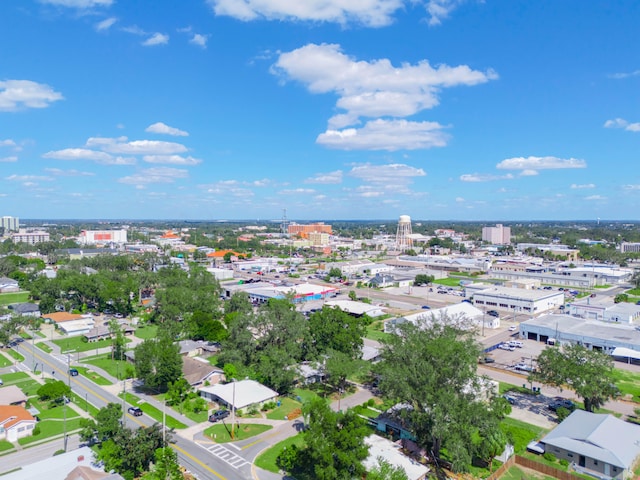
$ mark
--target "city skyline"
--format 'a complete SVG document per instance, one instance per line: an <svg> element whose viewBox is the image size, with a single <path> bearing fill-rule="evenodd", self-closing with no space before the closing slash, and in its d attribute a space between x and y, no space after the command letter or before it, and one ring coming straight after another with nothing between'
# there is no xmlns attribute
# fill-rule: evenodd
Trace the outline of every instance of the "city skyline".
<svg viewBox="0 0 640 480"><path fill-rule="evenodd" d="M640 150L640 65L636 52L640 6L631 1L607 5L591 2L436 0L295 1L291 0L197 0L189 3L156 1L152 10L118 0L7 0L0 5L2 54L0 70L0 211L19 218L138 219L279 219L284 209L291 219L395 219L405 214L416 220L492 221L638 219L640 179L632 170Z"/></svg>

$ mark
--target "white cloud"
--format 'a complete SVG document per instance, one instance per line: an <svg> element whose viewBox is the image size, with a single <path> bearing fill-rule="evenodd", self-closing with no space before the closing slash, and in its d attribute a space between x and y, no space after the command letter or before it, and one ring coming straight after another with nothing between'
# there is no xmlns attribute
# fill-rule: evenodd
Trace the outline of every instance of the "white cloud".
<svg viewBox="0 0 640 480"><path fill-rule="evenodd" d="M16 147L17 145L14 140L10 139L6 139L4 140L0 140L0 147Z"/></svg>
<svg viewBox="0 0 640 480"><path fill-rule="evenodd" d="M43 108L48 107L53 102L64 99L62 94L54 90L49 85L43 84L28 80L6 80L0 82L0 111L14 111L23 108Z"/></svg>
<svg viewBox="0 0 640 480"><path fill-rule="evenodd" d="M588 184L571 184L570 188L573 189L592 189L596 187L596 185L592 183Z"/></svg>
<svg viewBox="0 0 640 480"><path fill-rule="evenodd" d="M546 169L565 169L586 168L586 164L585 160L572 158L566 159L550 156L542 157L530 156L528 157L516 157L503 160L496 165L496 168L501 169L530 170L536 171Z"/></svg>
<svg viewBox="0 0 640 480"><path fill-rule="evenodd" d="M294 189L287 189L279 191L278 194L285 195L291 195L302 194L307 195L316 193L316 190L312 189L298 188Z"/></svg>
<svg viewBox="0 0 640 480"><path fill-rule="evenodd" d="M17 156L9 156L5 157L0 157L0 162L3 163L15 162L19 159L18 158Z"/></svg>
<svg viewBox="0 0 640 480"><path fill-rule="evenodd" d="M178 155L145 155L142 159L146 162L156 164L168 164L188 166L200 164L202 160L194 158L190 156L185 157Z"/></svg>
<svg viewBox="0 0 640 480"><path fill-rule="evenodd" d="M456 197L455 200L456 203L464 203L465 201L466 200L462 197Z"/></svg>
<svg viewBox="0 0 640 480"><path fill-rule="evenodd" d="M29 175L20 175L14 174L8 177L5 177L6 180L24 182L28 182L49 181L53 181L52 177L45 176Z"/></svg>
<svg viewBox="0 0 640 480"><path fill-rule="evenodd" d="M95 25L95 30L99 32L106 31L110 29L117 21L117 18L113 17L111 17L104 20L103 20Z"/></svg>
<svg viewBox="0 0 640 480"><path fill-rule="evenodd" d="M331 148L345 150L379 150L394 151L402 149L412 150L446 146L449 136L442 131L444 127L436 122L413 122L405 120L391 120L377 119L366 123L363 128L351 128L340 130L328 130L317 137L316 142L321 145Z"/></svg>
<svg viewBox="0 0 640 480"><path fill-rule="evenodd" d="M97 7L108 7L113 4L113 0L40 0L42 3L65 7L83 9L87 9Z"/></svg>
<svg viewBox="0 0 640 480"><path fill-rule="evenodd" d="M617 118L612 120L607 120L604 125L605 128L622 128L627 131L640 132L640 122L630 123L626 120L621 118Z"/></svg>
<svg viewBox="0 0 640 480"><path fill-rule="evenodd" d="M179 143L162 141L148 140L127 141L126 137L111 138L107 137L90 137L86 143L86 147L94 147L109 153L136 155L169 155L187 152L187 147Z"/></svg>
<svg viewBox="0 0 640 480"><path fill-rule="evenodd" d="M332 172L326 173L319 173L312 177L305 179L304 183L319 184L338 184L342 183L343 173L340 169Z"/></svg>
<svg viewBox="0 0 640 480"><path fill-rule="evenodd" d="M590 196L584 197L584 200L593 201L607 200L607 197L600 195L594 195Z"/></svg>
<svg viewBox="0 0 640 480"><path fill-rule="evenodd" d="M213 184L199 185L199 188L205 189L206 193L221 197L226 197L230 196L238 198L246 199L255 195L253 191L247 188L240 186L238 181L234 180L223 180L225 181L220 181Z"/></svg>
<svg viewBox="0 0 640 480"><path fill-rule="evenodd" d="M291 20L323 22L332 22L342 24L353 22L373 27L385 26L391 23L393 14L404 6L404 0L303 0L207 0L212 6L216 15L229 16L245 21L250 21L259 19L276 20Z"/></svg>
<svg viewBox="0 0 640 480"><path fill-rule="evenodd" d="M636 71L628 72L616 73L608 75L610 77L608 78L619 79L623 79L631 77L640 76L640 70L634 70Z"/></svg>
<svg viewBox="0 0 640 480"><path fill-rule="evenodd" d="M168 44L169 39L168 35L156 32L157 33L152 34L149 38L142 43L143 46L152 46L163 45Z"/></svg>
<svg viewBox="0 0 640 480"><path fill-rule="evenodd" d="M156 122L145 129L146 132L160 134L164 134L174 136L187 136L190 134L183 130L177 128L171 127L162 122Z"/></svg>
<svg viewBox="0 0 640 480"><path fill-rule="evenodd" d="M426 172L422 168L417 168L404 164L394 164L372 165L368 164L355 165L349 173L349 176L357 178L367 183L378 185L382 184L391 185L405 185L412 182L414 177L419 177L426 176Z"/></svg>
<svg viewBox="0 0 640 480"><path fill-rule="evenodd" d="M501 175L485 174L481 174L476 173L472 174L464 174L460 176L460 181L464 182L475 183L494 181L501 180L511 180L515 177L511 174Z"/></svg>
<svg viewBox="0 0 640 480"><path fill-rule="evenodd" d="M535 176L539 175L539 172L536 170L529 169L525 169L520 172L520 176Z"/></svg>
<svg viewBox="0 0 640 480"><path fill-rule="evenodd" d="M472 86L498 78L497 74L491 70L484 72L474 70L465 65L456 66L440 65L434 68L425 59L414 65L404 64L395 68L387 58L370 61L358 61L342 53L340 46L335 44L310 44L290 52L282 53L270 70L284 80L298 81L305 85L311 93L334 93L339 96L336 106L346 112L335 116L329 122L330 128L339 128L358 123L359 117L379 117L384 116L405 117L436 106L439 102L438 93L444 88L463 85Z"/></svg>
<svg viewBox="0 0 640 480"><path fill-rule="evenodd" d="M209 36L210 35L207 35L195 33L191 38L189 41L189 43L199 46L206 49Z"/></svg>
<svg viewBox="0 0 640 480"><path fill-rule="evenodd" d="M95 176L95 173L92 172L80 171L74 169L68 170L64 170L56 168L45 168L44 170L52 175L59 176L73 177L78 176Z"/></svg>
<svg viewBox="0 0 640 480"><path fill-rule="evenodd" d="M425 7L430 17L428 21L429 25L433 26L440 25L442 21L448 18L451 12L465 2L467 0L428 0Z"/></svg>
<svg viewBox="0 0 640 480"><path fill-rule="evenodd" d="M100 164L109 165L132 165L136 163L135 158L128 157L114 156L108 153L84 148L69 148L61 150L48 152L43 155L43 158L62 160L84 160L93 161Z"/></svg>
<svg viewBox="0 0 640 480"><path fill-rule="evenodd" d="M118 182L127 184L138 185L138 186L153 183L173 183L177 179L188 178L188 170L165 167L153 167L155 168L143 169L132 175L120 178Z"/></svg>
<svg viewBox="0 0 640 480"><path fill-rule="evenodd" d="M640 184L627 184L622 187L627 190L640 190Z"/></svg>

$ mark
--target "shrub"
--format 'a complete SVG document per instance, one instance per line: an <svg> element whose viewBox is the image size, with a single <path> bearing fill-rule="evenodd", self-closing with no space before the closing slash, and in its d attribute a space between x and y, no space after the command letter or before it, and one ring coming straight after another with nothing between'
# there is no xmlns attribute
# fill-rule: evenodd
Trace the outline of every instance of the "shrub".
<svg viewBox="0 0 640 480"><path fill-rule="evenodd" d="M555 455L550 452L546 452L543 454L543 458L548 461L551 462L555 462L556 460L556 459Z"/></svg>
<svg viewBox="0 0 640 480"><path fill-rule="evenodd" d="M258 410L256 406L252 406L248 411L248 414L251 415L256 415L258 412Z"/></svg>
<svg viewBox="0 0 640 480"><path fill-rule="evenodd" d="M55 451L53 455L54 456L60 455L66 453L64 449L60 449L60 450Z"/></svg>
<svg viewBox="0 0 640 480"><path fill-rule="evenodd" d="M557 417L559 422L561 422L565 419L570 415L571 411L566 408L562 407L558 407L556 411Z"/></svg>
<svg viewBox="0 0 640 480"><path fill-rule="evenodd" d="M564 466L562 467L567 467L569 465L569 461L568 460L563 458L559 460L560 465Z"/></svg>
<svg viewBox="0 0 640 480"><path fill-rule="evenodd" d="M32 435L39 435L41 432L41 430L39 426L37 424L33 430Z"/></svg>
<svg viewBox="0 0 640 480"><path fill-rule="evenodd" d="M366 403L367 406L370 407L374 407L375 405L375 400L372 398L370 398Z"/></svg>

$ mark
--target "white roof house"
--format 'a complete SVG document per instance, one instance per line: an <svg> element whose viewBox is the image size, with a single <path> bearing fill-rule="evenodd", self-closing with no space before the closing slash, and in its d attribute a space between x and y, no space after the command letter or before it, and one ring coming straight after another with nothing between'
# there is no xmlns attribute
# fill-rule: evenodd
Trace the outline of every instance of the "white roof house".
<svg viewBox="0 0 640 480"><path fill-rule="evenodd" d="M483 321L485 328L494 329L500 327L500 319L486 314L478 308L467 302L461 302L456 304L451 305L437 309L427 310L418 313L406 315L402 317L390 320L385 323L385 332L390 333L394 332L396 326L407 321L413 323L439 321L446 319L453 322L469 322L470 324L482 327Z"/></svg>
<svg viewBox="0 0 640 480"><path fill-rule="evenodd" d="M240 381L202 387L198 389L201 396L207 399L237 410L240 410L255 405L260 405L276 398L279 394L271 389L253 380L242 380Z"/></svg>
<svg viewBox="0 0 640 480"><path fill-rule="evenodd" d="M419 463L403 454L400 446L391 441L377 435L371 435L365 438L365 442L369 447L369 456L363 463L364 467L369 471L376 467L379 463L379 459L383 459L394 467L401 467L406 472L408 480L420 480L425 479L429 471L428 467Z"/></svg>
<svg viewBox="0 0 640 480"><path fill-rule="evenodd" d="M384 315L384 309L379 306L357 301L347 300L337 300L333 301L328 301L324 304L329 307L337 307L347 313L358 316L361 316L365 314L373 318Z"/></svg>
<svg viewBox="0 0 640 480"><path fill-rule="evenodd" d="M551 452L559 458L564 458L574 463L578 470L584 470L598 473L613 478L622 478L628 474L640 454L640 426L634 425L607 414L596 414L580 410L576 410L541 440L545 447L545 452Z"/></svg>

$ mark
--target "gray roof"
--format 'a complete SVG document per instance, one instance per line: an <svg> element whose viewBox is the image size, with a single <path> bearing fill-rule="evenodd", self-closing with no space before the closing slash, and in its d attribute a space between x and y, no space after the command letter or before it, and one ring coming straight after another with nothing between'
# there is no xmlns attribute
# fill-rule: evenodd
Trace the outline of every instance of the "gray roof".
<svg viewBox="0 0 640 480"><path fill-rule="evenodd" d="M20 314L38 312L40 307L36 304L32 303L21 303L19 304L9 305L9 308L15 312Z"/></svg>
<svg viewBox="0 0 640 480"><path fill-rule="evenodd" d="M233 405L235 399L235 409L241 409L254 404L262 403L277 397L278 393L263 385L253 380L243 380L236 382L232 382L199 388L199 391L204 391L219 398L229 405Z"/></svg>
<svg viewBox="0 0 640 480"><path fill-rule="evenodd" d="M543 444L554 446L625 469L630 468L640 453L640 427L623 421L607 414L595 414L580 410L576 410L558 426L541 440Z"/></svg>

